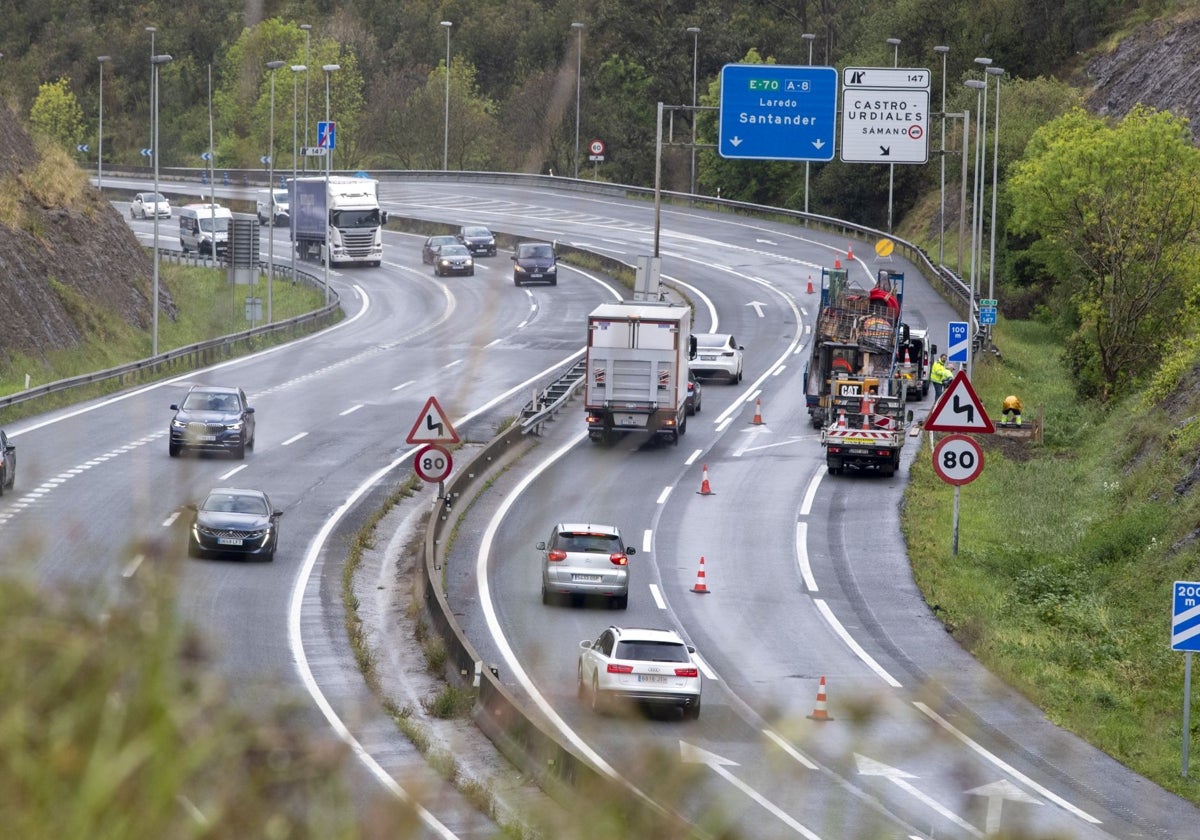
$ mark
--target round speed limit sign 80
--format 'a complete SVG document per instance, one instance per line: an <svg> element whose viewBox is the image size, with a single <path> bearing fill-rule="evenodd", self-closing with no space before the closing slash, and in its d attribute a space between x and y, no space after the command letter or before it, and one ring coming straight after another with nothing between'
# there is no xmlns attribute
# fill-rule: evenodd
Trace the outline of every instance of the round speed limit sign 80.
<svg viewBox="0 0 1200 840"><path fill-rule="evenodd" d="M966 484L977 478L983 470L984 458L982 449L973 438L960 434L950 434L937 443L933 451L933 467L938 477L949 484L958 485Z"/></svg>
<svg viewBox="0 0 1200 840"><path fill-rule="evenodd" d="M448 450L437 444L423 446L416 454L414 461L414 469L420 479L432 483L443 481L449 476L453 466L451 454Z"/></svg>

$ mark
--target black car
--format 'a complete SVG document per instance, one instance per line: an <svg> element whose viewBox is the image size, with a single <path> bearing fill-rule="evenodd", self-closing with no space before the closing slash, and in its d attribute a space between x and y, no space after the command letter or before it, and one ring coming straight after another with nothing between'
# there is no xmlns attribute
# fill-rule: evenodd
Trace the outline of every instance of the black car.
<svg viewBox="0 0 1200 840"><path fill-rule="evenodd" d="M266 493L259 490L235 488L214 488L199 506L189 505L194 514L189 533L188 554L194 557L217 555L235 555L273 560L278 541L278 521L282 515L282 511L274 509Z"/></svg>
<svg viewBox="0 0 1200 840"><path fill-rule="evenodd" d="M254 409L248 405L244 392L239 388L197 385L191 387L181 403L170 405L175 414L171 421L169 431L169 455L176 458L185 448L203 451L230 452L238 459L244 458L245 450L255 445L255 424Z"/></svg>
<svg viewBox="0 0 1200 840"><path fill-rule="evenodd" d="M15 445L10 442L5 432L0 429L0 495L3 495L5 488L11 488L15 485L16 464Z"/></svg>
<svg viewBox="0 0 1200 840"><path fill-rule="evenodd" d="M434 265L434 271L437 276L443 276L451 274L468 275L474 275L474 263L473 258L466 246L456 243L440 246Z"/></svg>
<svg viewBox="0 0 1200 840"><path fill-rule="evenodd" d="M435 235L427 238L424 243L422 249L422 259L425 264L434 264L438 253L441 247L448 244L459 244L457 237L450 235Z"/></svg>
<svg viewBox="0 0 1200 840"><path fill-rule="evenodd" d="M495 237L489 229L483 226L473 225L463 225L457 235L458 242L466 246L473 256L495 256L497 252Z"/></svg>
<svg viewBox="0 0 1200 840"><path fill-rule="evenodd" d="M554 246L547 243L520 243L512 257L514 264L514 285L520 286L527 282L545 282L551 285L557 285L557 268Z"/></svg>
<svg viewBox="0 0 1200 840"><path fill-rule="evenodd" d="M687 395L685 399L685 410L687 415L694 415L701 412L702 404L702 386L693 373L689 371L688 378L688 386Z"/></svg>

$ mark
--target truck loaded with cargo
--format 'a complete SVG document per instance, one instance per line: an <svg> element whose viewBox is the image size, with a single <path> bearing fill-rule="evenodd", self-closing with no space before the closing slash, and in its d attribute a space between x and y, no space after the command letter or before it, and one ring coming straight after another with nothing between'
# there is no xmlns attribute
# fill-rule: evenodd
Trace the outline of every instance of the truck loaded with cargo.
<svg viewBox="0 0 1200 840"><path fill-rule="evenodd" d="M378 197L378 183L375 179L341 176L307 177L289 180L289 203L292 237L298 256L304 259L323 261L327 255L330 266L351 265L380 266L382 259L382 229L387 221L387 213L380 208Z"/></svg>
<svg viewBox="0 0 1200 840"><path fill-rule="evenodd" d="M688 306L656 301L626 301L600 305L588 315L586 363L585 407L589 436L595 442L608 441L620 432L637 432L678 443L678 438L686 432L688 381L688 363L695 353L695 342L691 330L691 310Z"/></svg>
<svg viewBox="0 0 1200 840"><path fill-rule="evenodd" d="M899 469L901 452L905 441L906 411L905 403L906 387L901 381L860 378L835 378L831 406L833 417L822 431L821 442L825 449L827 470L835 476L847 469L875 469L885 476L891 476Z"/></svg>

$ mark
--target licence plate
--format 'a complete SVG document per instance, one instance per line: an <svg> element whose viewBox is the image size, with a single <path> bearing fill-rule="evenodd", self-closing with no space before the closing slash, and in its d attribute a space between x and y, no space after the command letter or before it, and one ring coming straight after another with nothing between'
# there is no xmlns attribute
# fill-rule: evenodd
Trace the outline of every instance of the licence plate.
<svg viewBox="0 0 1200 840"><path fill-rule="evenodd" d="M594 575L572 574L572 581L577 582L596 583L600 583L602 579L600 575Z"/></svg>
<svg viewBox="0 0 1200 840"><path fill-rule="evenodd" d="M848 451L849 454L856 455L864 455L868 454L868 449L860 447L851 447Z"/></svg>
<svg viewBox="0 0 1200 840"><path fill-rule="evenodd" d="M667 681L667 677L662 675L646 675L640 674L638 677L638 682L642 683L665 684Z"/></svg>
<svg viewBox="0 0 1200 840"><path fill-rule="evenodd" d="M238 546L242 546L244 542L242 538L233 538L223 537L217 539L218 545Z"/></svg>
<svg viewBox="0 0 1200 840"><path fill-rule="evenodd" d="M700 359L703 361L715 361L717 357L713 355L705 355L701 354Z"/></svg>
<svg viewBox="0 0 1200 840"><path fill-rule="evenodd" d="M216 435L201 435L198 439L204 442L216 442Z"/></svg>
<svg viewBox="0 0 1200 840"><path fill-rule="evenodd" d="M530 277L534 279L539 279L543 277L543 273L538 272L530 273Z"/></svg>

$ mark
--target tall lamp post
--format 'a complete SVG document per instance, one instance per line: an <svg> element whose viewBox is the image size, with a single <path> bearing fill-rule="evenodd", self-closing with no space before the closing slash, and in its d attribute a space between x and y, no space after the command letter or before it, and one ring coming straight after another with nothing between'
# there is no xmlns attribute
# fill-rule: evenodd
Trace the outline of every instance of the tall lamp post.
<svg viewBox="0 0 1200 840"><path fill-rule="evenodd" d="M151 25L144 28L150 35L150 60L152 63L156 54L155 45L155 39L156 27ZM155 76L152 66L150 99L152 107L155 100ZM151 130L149 144L153 149L154 143L154 120L152 115L150 130Z"/></svg>
<svg viewBox="0 0 1200 840"><path fill-rule="evenodd" d="M586 24L579 22L572 22L570 27L577 32L577 41L576 108L574 154L574 173L573 177L577 179L579 175L580 123L581 64L582 50L582 36Z"/></svg>
<svg viewBox="0 0 1200 840"><path fill-rule="evenodd" d="M978 237L979 229L977 223L979 217L981 172L978 156L978 148L982 141L980 129L982 118L976 124L976 164L973 181L971 256L970 266L971 284L971 298L967 312L968 336L967 377L971 379L974 348L975 318L974 313L975 301L977 294L977 267L976 258L978 251ZM972 79L964 82L965 86L977 90L977 114L981 108L981 95L987 83L981 80Z"/></svg>
<svg viewBox="0 0 1200 840"><path fill-rule="evenodd" d="M153 333L152 344L152 356L158 356L159 288L159 244L158 240L159 228L158 198L159 188L159 152L158 85L159 67L173 60L172 55L155 55L151 58L152 72L152 146L155 208L153 226L153 250L152 329Z"/></svg>
<svg viewBox="0 0 1200 840"><path fill-rule="evenodd" d="M307 65L291 65L291 70L293 74L293 160L291 192L293 198L296 190L295 181L297 177L298 162L297 158L298 140L298 73L304 71L307 79ZM294 241L291 248L291 275L294 282L296 276L296 258L297 250ZM290 224L294 225L294 214L297 210L289 197L289 212Z"/></svg>
<svg viewBox="0 0 1200 840"><path fill-rule="evenodd" d="M269 213L267 315L267 324L273 323L273 287L274 271L273 250L276 209L274 173L274 133L275 71L286 63L281 60L268 61L266 65L270 72L270 108L269 131L268 164L269 169L268 184L268 209Z"/></svg>
<svg viewBox="0 0 1200 840"><path fill-rule="evenodd" d="M305 32L305 61L304 65L298 65L304 67L305 77L305 119L304 124L305 128L303 145L308 148L310 135L309 124L309 75L308 68L310 64L310 57L309 53L310 43L310 34L313 27L309 24L300 24L298 28ZM307 157L305 157L305 171L307 171Z"/></svg>
<svg viewBox="0 0 1200 840"><path fill-rule="evenodd" d="M946 149L945 134L947 117L946 110L946 66L949 47L940 45L933 48L935 52L941 55L942 61L941 88L941 137L940 170L940 199L939 222L939 266L944 265L945 208L945 167Z"/></svg>
<svg viewBox="0 0 1200 840"><path fill-rule="evenodd" d="M692 126L691 151L690 194L695 195L696 191L696 139L698 60L698 37L701 31L698 26L687 27L686 32L693 35L693 67L692 90L692 107L691 122Z"/></svg>
<svg viewBox="0 0 1200 840"><path fill-rule="evenodd" d="M112 58L107 55L98 56L99 68L99 93L98 97L99 109L98 136L98 177L97 182L98 190L102 192L103 186L102 181L103 159L103 88L104 66Z"/></svg>
<svg viewBox="0 0 1200 840"><path fill-rule="evenodd" d="M891 233L893 228L893 199L894 177L894 163L889 163L889 186L888 209L888 232ZM894 68L898 66L898 50L901 40L897 38L887 38L886 43L894 47Z"/></svg>
<svg viewBox="0 0 1200 840"><path fill-rule="evenodd" d="M809 187L810 165L810 161L805 161L805 188L804 211L807 215L809 211ZM808 66L812 65L813 42L817 36L813 33L803 33L801 37L808 42Z"/></svg>
<svg viewBox="0 0 1200 840"><path fill-rule="evenodd" d="M440 25L445 27L446 35L445 84L444 136L443 153L443 171L448 171L448 142L449 120L450 76L450 34L452 25L452 21L441 21Z"/></svg>
<svg viewBox="0 0 1200 840"><path fill-rule="evenodd" d="M330 240L328 228L330 221L327 213L325 221L326 229L324 263L325 304L328 306L330 299L329 274L330 252ZM340 70L340 66L336 64L327 64L322 66L325 76L326 97L325 119L327 124L330 120L330 77L332 72ZM332 152L333 148L326 149L325 191L328 196Z"/></svg>
<svg viewBox="0 0 1200 840"><path fill-rule="evenodd" d="M1000 110L1000 77L1006 72L1001 68L989 66L984 69L987 74L995 77L996 85L995 119L993 129L993 142L992 198L990 228L989 265L989 276L988 299L994 299L994 271L997 199L998 165L999 124Z"/></svg>
<svg viewBox="0 0 1200 840"><path fill-rule="evenodd" d="M977 126L981 139L977 144L977 156L976 160L979 195L979 208L977 220L978 228L978 233L973 232L974 241L979 251L979 272L983 271L983 241L984 219L983 208L986 195L986 180L982 174L986 169L987 110L988 92L986 72L983 78L984 84L982 91L982 103ZM977 57L973 60L985 70L992 62L992 58L982 57Z"/></svg>

